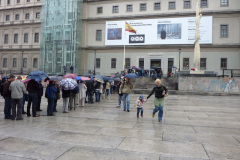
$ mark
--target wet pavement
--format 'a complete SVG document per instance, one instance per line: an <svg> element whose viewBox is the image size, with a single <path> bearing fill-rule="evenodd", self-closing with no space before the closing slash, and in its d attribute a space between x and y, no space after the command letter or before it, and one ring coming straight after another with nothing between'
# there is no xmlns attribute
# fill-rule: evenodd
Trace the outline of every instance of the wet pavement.
<svg viewBox="0 0 240 160"><path fill-rule="evenodd" d="M166 98L164 110L164 119L162 123L159 123L156 116L152 119L153 99L153 95L144 106L144 117L137 119L136 114L135 101L138 95L131 95L131 107L130 112L124 112L122 107L116 109L117 101L117 95L112 95L107 99L103 99L100 103L88 104L84 107L78 107L75 111L71 109L70 113L62 113L62 100L58 101L57 113L52 117L46 116L46 100L44 97L41 107L44 111L40 112L41 117L37 118L23 116L24 120L20 121L4 120L3 107L3 99L0 97L0 160L23 160L27 159L31 160L35 159L56 160L132 160L210 160L223 160L227 159L240 160L240 100L239 96L207 96L185 95L171 95Z"/></svg>

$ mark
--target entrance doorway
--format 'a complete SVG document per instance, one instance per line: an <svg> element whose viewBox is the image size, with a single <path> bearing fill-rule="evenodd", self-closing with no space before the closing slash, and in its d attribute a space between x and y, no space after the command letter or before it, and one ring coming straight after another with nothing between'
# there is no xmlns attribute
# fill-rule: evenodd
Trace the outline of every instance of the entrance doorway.
<svg viewBox="0 0 240 160"><path fill-rule="evenodd" d="M161 59L151 59L151 66L150 64L151 68L152 69L161 68Z"/></svg>

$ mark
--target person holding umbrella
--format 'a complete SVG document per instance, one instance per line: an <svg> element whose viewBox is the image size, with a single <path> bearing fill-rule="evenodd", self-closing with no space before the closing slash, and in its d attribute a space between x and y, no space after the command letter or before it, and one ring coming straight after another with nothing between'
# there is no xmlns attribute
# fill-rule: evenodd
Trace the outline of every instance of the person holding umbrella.
<svg viewBox="0 0 240 160"><path fill-rule="evenodd" d="M133 88L133 83L130 83L130 79L129 78L125 78L125 81L121 84L119 92L120 95L123 94L122 98L123 100L124 111L130 112L130 94Z"/></svg>
<svg viewBox="0 0 240 160"><path fill-rule="evenodd" d="M85 100L87 87L86 86L82 80L81 79L78 85L79 87L79 106L81 106L85 107Z"/></svg>

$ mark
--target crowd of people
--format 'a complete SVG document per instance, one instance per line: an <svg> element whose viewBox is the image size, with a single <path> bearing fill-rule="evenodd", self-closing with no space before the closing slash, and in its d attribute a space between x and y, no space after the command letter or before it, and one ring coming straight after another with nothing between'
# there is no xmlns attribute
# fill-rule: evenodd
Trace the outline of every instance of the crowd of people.
<svg viewBox="0 0 240 160"><path fill-rule="evenodd" d="M115 83L112 81L107 81L103 83L95 80L94 77L86 81L78 80L77 83L78 84L74 89L70 90L65 90L54 80L50 80L45 90L45 96L47 99L48 104L47 107L47 116L54 116L54 112L57 112L57 104L58 100L62 97L63 101L63 105L62 110L63 113L69 113L69 109L75 109L77 105L80 106L85 107L85 103L94 103L99 102L103 99L108 98L109 94L113 94L113 92L118 93L118 103L117 108L121 107L121 103L123 102L123 111L130 112L130 95L132 91L133 87L133 82L131 82L129 78L122 77L120 82ZM44 94L44 88L42 84L42 80L32 79L28 81L22 81L22 77L20 76L15 77L14 75L10 75L7 79L0 80L1 92L1 96L4 97L4 111L5 119L19 120L23 120L22 114L27 114L27 117L39 117L38 112L42 111L41 106L41 101ZM155 113L159 111L158 119L160 123L162 120L163 114L164 98L167 94L168 91L166 87L161 84L161 80L159 79L155 80L156 85L146 99L144 99L143 95L140 95L135 104L137 111L137 118L139 118L139 114L141 111L141 117L143 117L143 103L149 99L154 92L155 94L155 98L154 103L155 107L153 111L153 119L155 114ZM27 107L27 112L25 112L24 107L26 101L28 102ZM32 111L30 111L32 107Z"/></svg>

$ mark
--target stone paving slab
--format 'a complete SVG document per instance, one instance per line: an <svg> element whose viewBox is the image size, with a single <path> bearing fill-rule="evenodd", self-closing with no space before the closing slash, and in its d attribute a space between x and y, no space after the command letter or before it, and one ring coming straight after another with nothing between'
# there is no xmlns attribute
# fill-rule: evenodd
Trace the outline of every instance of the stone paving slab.
<svg viewBox="0 0 240 160"><path fill-rule="evenodd" d="M90 119L92 120L86 120L84 123L84 124L89 126L90 125L94 125L94 124L98 126L103 126L101 127L105 126L106 128L106 126L113 127L128 128L133 128L136 124L137 123L135 119L135 122L130 122L132 121L128 122L116 121L100 120L96 120Z"/></svg>
<svg viewBox="0 0 240 160"><path fill-rule="evenodd" d="M0 154L0 160L35 160L31 158L20 157L7 155L5 154Z"/></svg>
<svg viewBox="0 0 240 160"><path fill-rule="evenodd" d="M143 152L147 152L152 153L159 154L177 155L185 157L196 158L203 158L207 159L208 157L202 145L201 144L185 143L171 142L157 141L141 139L127 138L124 139L124 140L118 148L119 149L131 151Z"/></svg>
<svg viewBox="0 0 240 160"><path fill-rule="evenodd" d="M71 143L77 145L91 146L96 147L113 148L117 148L124 138L118 137L107 136L97 135L87 134L68 132L63 132L65 131L52 135L50 139L54 141L60 142L64 142Z"/></svg>
<svg viewBox="0 0 240 160"><path fill-rule="evenodd" d="M103 148L87 147L75 146L67 152L58 158L57 160L114 160L112 159L119 160L157 160L159 159L159 155L158 154L154 154L135 152L131 152L120 150Z"/></svg>
<svg viewBox="0 0 240 160"><path fill-rule="evenodd" d="M60 156L63 152L65 152L71 148L73 147L73 145L60 143L51 142L39 141L32 140L28 139L24 139L12 137L11 137L1 140L0 147L0 154L4 154L12 156L23 157L34 159L44 159L53 160Z"/></svg>
<svg viewBox="0 0 240 160"><path fill-rule="evenodd" d="M240 131L239 129L235 129L219 128L203 127L194 127L194 129L197 133L202 134L218 135L227 135L238 136L240 135Z"/></svg>

